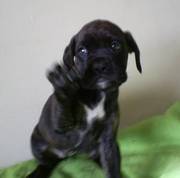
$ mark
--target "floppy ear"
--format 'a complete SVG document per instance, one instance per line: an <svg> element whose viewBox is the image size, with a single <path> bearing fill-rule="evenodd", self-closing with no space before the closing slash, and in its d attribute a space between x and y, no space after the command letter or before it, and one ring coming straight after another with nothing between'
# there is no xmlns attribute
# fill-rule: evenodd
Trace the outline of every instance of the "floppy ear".
<svg viewBox="0 0 180 178"><path fill-rule="evenodd" d="M142 70L140 60L140 52L138 47L135 41L130 32L124 32L126 41L127 43L128 48L128 52L130 53L134 52L135 54L136 66L139 72L142 73Z"/></svg>
<svg viewBox="0 0 180 178"><path fill-rule="evenodd" d="M73 65L74 63L75 47L75 35L71 40L68 46L65 48L63 56L63 61L66 67L68 67L69 70Z"/></svg>

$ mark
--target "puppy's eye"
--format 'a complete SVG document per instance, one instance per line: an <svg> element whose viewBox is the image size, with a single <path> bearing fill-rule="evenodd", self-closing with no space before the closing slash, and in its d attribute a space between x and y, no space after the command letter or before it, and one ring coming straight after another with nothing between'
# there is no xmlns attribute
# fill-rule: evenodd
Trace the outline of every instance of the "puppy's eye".
<svg viewBox="0 0 180 178"><path fill-rule="evenodd" d="M85 47L81 47L78 49L78 53L82 56L87 56L88 55L88 51Z"/></svg>
<svg viewBox="0 0 180 178"><path fill-rule="evenodd" d="M111 45L112 49L117 50L117 51L121 50L121 46L122 47L119 41L114 41L116 40L112 41Z"/></svg>

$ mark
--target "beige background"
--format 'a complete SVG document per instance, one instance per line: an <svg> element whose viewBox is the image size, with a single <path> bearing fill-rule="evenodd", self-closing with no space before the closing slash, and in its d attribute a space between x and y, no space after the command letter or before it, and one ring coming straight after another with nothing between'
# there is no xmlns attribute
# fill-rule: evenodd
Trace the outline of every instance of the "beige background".
<svg viewBox="0 0 180 178"><path fill-rule="evenodd" d="M62 58L63 50L70 39L86 22L97 18L108 19L118 24L122 29L131 31L138 44L141 51L141 56L143 68L143 73L141 76L136 70L133 54L129 58L129 64L128 68L129 78L128 82L122 86L120 95L121 111L122 115L121 120L121 126L124 127L146 117L164 112L172 103L180 99L180 42L180 1L176 0L103 0L30 0L0 0L0 166L5 166L13 164L19 161L28 159L32 157L30 152L29 139L32 129L37 122L43 105L52 91L51 86L45 78L45 72L53 62L60 60Z"/></svg>

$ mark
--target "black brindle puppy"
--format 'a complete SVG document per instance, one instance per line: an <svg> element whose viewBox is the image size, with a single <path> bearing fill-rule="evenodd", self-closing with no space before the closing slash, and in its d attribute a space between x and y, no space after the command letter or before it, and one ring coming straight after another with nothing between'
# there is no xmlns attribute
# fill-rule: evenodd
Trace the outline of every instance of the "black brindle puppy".
<svg viewBox="0 0 180 178"><path fill-rule="evenodd" d="M97 20L87 24L71 39L70 44L66 47L63 58L63 63L61 66L57 64L48 74L47 76L54 88L54 92L47 101L43 109L39 122L35 128L31 138L32 150L35 157L39 162L38 167L31 174L26 177L31 178L45 178L49 177L52 171L59 162L75 154L82 153L86 153L104 169L108 178L122 178L122 174L120 170L120 164L121 160L118 146L116 142L116 135L119 123L118 106L117 97L118 99L118 87L127 80L127 75L126 71L128 54L134 52L135 56L137 69L141 72L140 53L137 44L129 32L124 32L117 26L110 22L102 20Z"/></svg>

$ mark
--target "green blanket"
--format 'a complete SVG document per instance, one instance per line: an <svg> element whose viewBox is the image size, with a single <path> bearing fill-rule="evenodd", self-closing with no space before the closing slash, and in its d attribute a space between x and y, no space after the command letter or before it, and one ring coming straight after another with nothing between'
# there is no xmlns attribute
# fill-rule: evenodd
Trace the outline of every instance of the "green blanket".
<svg viewBox="0 0 180 178"><path fill-rule="evenodd" d="M126 129L120 131L118 139L122 155L122 169L124 178L180 178L180 101L171 106L164 115L152 117L147 119L140 123ZM87 159L86 155L78 155L80 156L73 157L64 161L60 164L58 166L52 174L51 178L101 178L105 177L103 171L92 161ZM33 160L31 160L0 170L0 178L24 178L26 174L32 171L35 167L37 163Z"/></svg>

